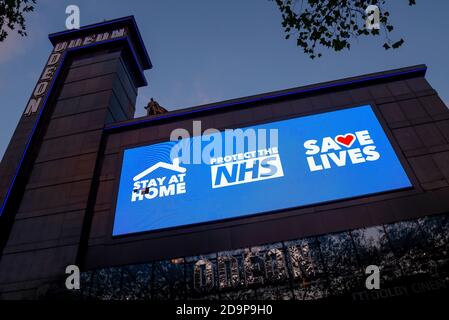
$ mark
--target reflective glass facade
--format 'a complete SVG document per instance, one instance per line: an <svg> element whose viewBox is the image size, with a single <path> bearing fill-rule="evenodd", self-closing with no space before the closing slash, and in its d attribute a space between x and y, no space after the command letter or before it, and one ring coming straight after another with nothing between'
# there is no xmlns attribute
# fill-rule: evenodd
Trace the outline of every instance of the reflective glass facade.
<svg viewBox="0 0 449 320"><path fill-rule="evenodd" d="M254 247L142 264L92 270L83 273L80 298L85 299L123 299L127 300L142 299L223 299L236 300L253 299L272 300L287 299L308 300L341 298L359 300L368 300L420 294L437 294L448 288L449 270L448 266L449 234L449 214L443 214L413 220L302 239L275 243ZM369 265L376 265L380 267L381 283L381 290L368 291L365 286L366 275L365 268Z"/></svg>

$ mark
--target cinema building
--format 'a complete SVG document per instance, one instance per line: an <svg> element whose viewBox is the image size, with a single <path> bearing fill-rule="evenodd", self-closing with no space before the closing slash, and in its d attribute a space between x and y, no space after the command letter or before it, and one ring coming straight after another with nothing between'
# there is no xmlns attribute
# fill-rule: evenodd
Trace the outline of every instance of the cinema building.
<svg viewBox="0 0 449 320"><path fill-rule="evenodd" d="M440 296L448 293L449 181L449 110L425 78L426 65L418 65L215 103L134 119L137 89L148 84L142 71L152 68L152 64L133 17L126 17L49 35L53 49L15 131L0 166L0 295L2 299L220 299L374 300L414 296ZM197 158L213 142L220 148L226 139L226 128L257 133L257 144L244 143L243 150L227 150ZM65 285L68 265L77 265L81 271L80 290L68 290ZM380 273L380 289L367 289L366 267L376 265ZM172 157L172 149L181 144L194 151L187 157ZM186 136L176 142L169 139L175 129ZM269 136L261 140L259 132Z"/></svg>

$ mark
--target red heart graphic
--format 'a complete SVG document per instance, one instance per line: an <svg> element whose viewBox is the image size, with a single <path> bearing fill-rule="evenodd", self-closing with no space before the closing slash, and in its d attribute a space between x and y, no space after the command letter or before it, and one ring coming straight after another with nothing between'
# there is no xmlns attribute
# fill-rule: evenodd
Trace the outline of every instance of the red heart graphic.
<svg viewBox="0 0 449 320"><path fill-rule="evenodd" d="M345 146L349 148L354 142L355 141L355 137L353 134L349 133L348 133L344 135L337 135L335 138L336 141L340 144Z"/></svg>

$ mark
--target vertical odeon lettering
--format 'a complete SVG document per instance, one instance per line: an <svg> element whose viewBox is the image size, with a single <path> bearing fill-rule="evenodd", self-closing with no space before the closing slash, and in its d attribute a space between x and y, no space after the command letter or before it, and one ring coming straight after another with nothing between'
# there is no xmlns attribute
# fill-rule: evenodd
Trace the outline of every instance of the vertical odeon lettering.
<svg viewBox="0 0 449 320"><path fill-rule="evenodd" d="M94 43L125 36L126 32L125 28L121 28L113 31L90 35L82 38L74 39L57 43L54 48L47 62L30 99L28 102L24 112L24 116L31 116L37 113L44 101L43 97L47 95L58 69L62 61L63 56L66 51L73 48L90 45Z"/></svg>

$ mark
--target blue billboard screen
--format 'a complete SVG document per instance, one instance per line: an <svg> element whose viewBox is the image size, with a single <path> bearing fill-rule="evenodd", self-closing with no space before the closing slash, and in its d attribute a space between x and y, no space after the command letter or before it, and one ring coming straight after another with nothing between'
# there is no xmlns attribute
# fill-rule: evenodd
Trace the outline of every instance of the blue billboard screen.
<svg viewBox="0 0 449 320"><path fill-rule="evenodd" d="M179 141L170 141L124 150L123 160L116 206L113 231L114 236L207 222L344 199L411 187L411 183L370 105L357 107L252 126L236 130L229 139L228 130L184 138ZM235 143L240 137L242 144Z"/></svg>

